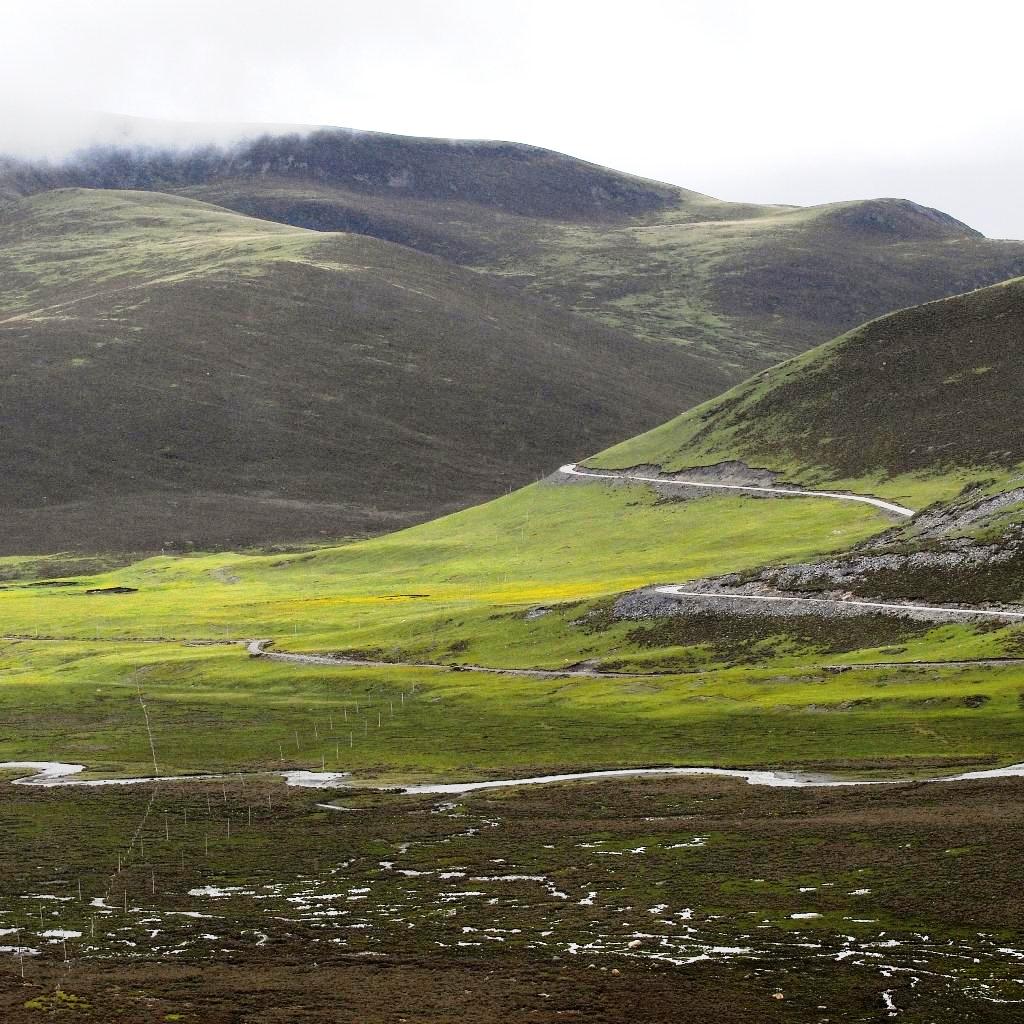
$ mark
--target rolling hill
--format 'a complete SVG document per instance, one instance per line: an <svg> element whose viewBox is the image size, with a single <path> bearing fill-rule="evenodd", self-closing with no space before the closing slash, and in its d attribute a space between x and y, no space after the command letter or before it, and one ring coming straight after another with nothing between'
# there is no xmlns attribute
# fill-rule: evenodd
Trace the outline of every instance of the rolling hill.
<svg viewBox="0 0 1024 1024"><path fill-rule="evenodd" d="M645 340L674 342L689 349L692 367L680 385L679 407L704 401L755 372L891 310L994 283L1024 273L1024 243L990 241L952 217L905 200L873 199L804 209L725 202L681 188L639 178L539 148L509 143L414 138L334 129L264 137L223 149L212 147L181 153L100 149L57 167L10 165L1 177L8 192L23 193L61 186L154 190L181 194L256 217L322 231L342 231L369 235L424 251L520 286L538 297Z"/></svg>
<svg viewBox="0 0 1024 1024"><path fill-rule="evenodd" d="M590 464L611 468L651 463L668 470L737 459L805 481L822 482L864 477L941 476L963 472L1004 472L1024 462L1024 436L1018 396L1024 384L1024 277L994 286L892 313L869 323L803 355L760 374L719 397L646 434L589 460Z"/></svg>
<svg viewBox="0 0 1024 1024"><path fill-rule="evenodd" d="M0 216L0 468L3 480L3 553L205 547L381 531L493 496L545 473L554 452L586 452L664 417L678 402L678 380L686 374L685 352L670 345L653 348L436 258L366 236L316 232L250 218L191 200L149 193L71 189L44 192L8 203Z"/></svg>
<svg viewBox="0 0 1024 1024"><path fill-rule="evenodd" d="M363 234L313 231L154 191L63 189L30 174L9 187L0 222L0 825L10 853L0 860L3 1019L44 1014L108 1020L281 1018L333 1019L355 990L370 1012L440 1019L627 1019L776 1020L1016 1020L1020 990L1019 777L1023 743L1024 604L998 611L859 606L850 594L969 604L1024 599L1024 499L1018 431L1024 279L887 316L756 377L725 395L589 461L759 481L796 480L881 492L922 512L828 494L791 496L558 474L487 502L382 536L247 550L24 556L5 551L210 546L387 528L474 500L642 427L772 348L770 303L788 295L778 324L824 323L829 308L922 288L925 265L968 276L996 249L944 216L906 204L851 204L814 211L750 211L741 224L658 209L614 213L646 199L601 192L575 222L487 207L473 238L535 261L543 241L546 280L592 303L589 319L437 256ZM728 283L727 261L752 278L748 335L685 276L700 264L704 288ZM459 238L427 196L421 225ZM46 762L52 787L16 785ZM663 294L648 253L671 268ZM400 230L400 208L371 198ZM758 230L767 246L763 265L750 254ZM610 325L623 318L643 327L641 338ZM857 272L828 286L843 259ZM707 329L671 341L681 322ZM571 783L566 772L613 774ZM555 225L542 239L518 228Z"/></svg>

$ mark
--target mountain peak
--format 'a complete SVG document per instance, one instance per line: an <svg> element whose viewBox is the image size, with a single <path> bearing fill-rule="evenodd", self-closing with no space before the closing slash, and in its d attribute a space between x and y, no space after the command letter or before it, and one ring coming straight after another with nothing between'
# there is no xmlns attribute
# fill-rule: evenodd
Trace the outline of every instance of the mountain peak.
<svg viewBox="0 0 1024 1024"><path fill-rule="evenodd" d="M921 205L907 199L893 198L878 198L833 204L818 208L822 213L820 221L823 225L831 224L840 229L881 236L888 240L905 240L909 241L974 238L984 237L981 233L955 218L939 210Z"/></svg>

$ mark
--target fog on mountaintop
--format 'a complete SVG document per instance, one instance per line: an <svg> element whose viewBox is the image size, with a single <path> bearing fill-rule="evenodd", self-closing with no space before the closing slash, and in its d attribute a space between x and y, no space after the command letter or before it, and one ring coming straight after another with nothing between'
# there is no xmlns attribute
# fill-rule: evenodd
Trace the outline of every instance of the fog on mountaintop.
<svg viewBox="0 0 1024 1024"><path fill-rule="evenodd" d="M268 124L202 122L182 122L141 118L117 114L0 102L0 155L32 161L44 160L58 162L80 151L101 147L180 149L211 145L226 146L265 135L292 134L315 130L315 126Z"/></svg>

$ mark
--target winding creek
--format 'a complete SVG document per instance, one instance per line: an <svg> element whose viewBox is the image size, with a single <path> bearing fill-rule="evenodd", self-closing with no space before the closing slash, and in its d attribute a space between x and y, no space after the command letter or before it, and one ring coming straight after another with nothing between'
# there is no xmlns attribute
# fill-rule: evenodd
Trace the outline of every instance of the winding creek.
<svg viewBox="0 0 1024 1024"><path fill-rule="evenodd" d="M353 781L349 773L298 770L258 773L283 778L288 786L315 789L365 789L410 794L456 795L483 790L599 779L650 776L712 776L742 780L750 785L780 788L830 788L933 783L949 783L1015 777L1024 777L1024 762L999 768L972 771L946 776L915 778L903 776L867 779L815 773L792 772L768 769L731 769L712 767L644 767L597 770L508 779L447 783L412 783L392 782L387 784ZM77 778L88 769L84 765L58 762L32 761L0 762L0 771L27 771L32 773L14 779L12 784L45 788L59 786L94 787L136 785L159 782L216 781L239 777L238 772L174 776L149 776L99 779Z"/></svg>

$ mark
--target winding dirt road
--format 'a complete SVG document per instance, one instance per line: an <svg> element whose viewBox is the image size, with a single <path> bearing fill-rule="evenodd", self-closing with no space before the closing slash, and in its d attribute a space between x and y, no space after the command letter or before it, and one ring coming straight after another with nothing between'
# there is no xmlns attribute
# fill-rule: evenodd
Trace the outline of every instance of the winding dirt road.
<svg viewBox="0 0 1024 1024"><path fill-rule="evenodd" d="M939 622L955 621L959 619L986 618L1012 622L1024 620L1024 613L991 609L948 607L907 603L879 602L849 599L716 593L686 590L686 584L653 587L654 593L671 598L727 602L773 602L848 609L852 607L889 614L906 614ZM267 650L273 640L252 640L246 645L250 656L297 664L340 667L432 669L541 678L577 677L594 678L634 678L638 673L607 672L580 666L571 666L561 669L500 668L471 665L449 665L427 662L389 662ZM564 464L557 472L568 477L616 481L632 481L656 485L747 492L794 498L813 498L863 503L904 519L912 517L916 513L913 509L869 495L784 487L674 479L621 472L605 473L580 469L578 464Z"/></svg>
<svg viewBox="0 0 1024 1024"><path fill-rule="evenodd" d="M568 676L586 678L636 678L638 673L605 672L576 665L560 669L505 668L433 662L413 662L369 660L324 655L304 654L267 650L275 642L266 638L248 641L246 648L250 656L288 663L321 666L375 668L405 668L428 669L510 676L525 676L537 678L562 678Z"/></svg>
<svg viewBox="0 0 1024 1024"><path fill-rule="evenodd" d="M590 470L580 470L577 464L567 464L560 467L558 472L566 476L620 481L627 480L660 485L769 494L779 496L821 498L867 504L901 517L908 518L915 514L915 510L871 496L842 492L836 492L794 488L736 484L646 476L624 473L603 473Z"/></svg>

